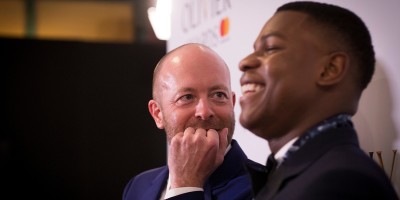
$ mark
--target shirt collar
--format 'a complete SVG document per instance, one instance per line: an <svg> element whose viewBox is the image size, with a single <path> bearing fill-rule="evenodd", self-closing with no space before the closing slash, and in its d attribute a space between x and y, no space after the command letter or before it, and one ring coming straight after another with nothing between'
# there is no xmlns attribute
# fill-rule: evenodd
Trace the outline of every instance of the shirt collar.
<svg viewBox="0 0 400 200"><path fill-rule="evenodd" d="M226 155L229 151L231 148L231 144L229 144L226 150L224 155Z"/></svg>
<svg viewBox="0 0 400 200"><path fill-rule="evenodd" d="M284 159L286 154L290 147L292 147L293 143L297 141L299 137L296 137L292 139L288 142L282 147L278 150L278 151L274 156L274 157L278 164L278 166L282 163Z"/></svg>

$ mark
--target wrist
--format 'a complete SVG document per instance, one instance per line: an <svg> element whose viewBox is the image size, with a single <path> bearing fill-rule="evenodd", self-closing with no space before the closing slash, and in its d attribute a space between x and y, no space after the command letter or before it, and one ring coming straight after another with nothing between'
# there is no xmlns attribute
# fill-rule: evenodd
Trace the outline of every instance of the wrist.
<svg viewBox="0 0 400 200"><path fill-rule="evenodd" d="M187 179L183 177L174 177L170 176L170 187L169 189L171 189L185 187L192 187L203 188L204 182L205 181L194 178L196 176L190 176L192 177Z"/></svg>

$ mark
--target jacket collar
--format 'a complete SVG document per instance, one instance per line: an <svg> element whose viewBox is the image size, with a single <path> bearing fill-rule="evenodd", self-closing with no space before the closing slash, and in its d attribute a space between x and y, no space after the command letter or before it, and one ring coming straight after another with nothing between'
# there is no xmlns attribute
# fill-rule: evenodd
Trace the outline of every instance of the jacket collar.
<svg viewBox="0 0 400 200"><path fill-rule="evenodd" d="M336 129L332 129L325 132L316 137L308 143L304 145L301 149L296 152L279 167L271 176L263 190L268 190L268 195L266 199L269 199L272 195L276 194L281 187L284 182L289 179L301 173L311 165L317 159L328 151L333 147L338 145L349 144L359 146L358 139L356 134L353 128L343 127L345 128Z"/></svg>
<svg viewBox="0 0 400 200"><path fill-rule="evenodd" d="M213 188L221 187L231 180L234 176L236 176L242 172L246 171L245 170L244 166L247 160L247 157L243 151L235 140L232 140L231 144L231 148L227 154L225 155L223 163L213 172L208 180L208 184Z"/></svg>
<svg viewBox="0 0 400 200"><path fill-rule="evenodd" d="M153 199L157 200L160 199L160 196L162 192L163 192L165 188L167 183L168 177L169 172L167 167L165 166L162 170L156 177L152 182L150 188L149 186L147 191L146 189L146 194L142 195L148 199Z"/></svg>
<svg viewBox="0 0 400 200"><path fill-rule="evenodd" d="M245 173L244 166L247 160L247 157L236 141L232 139L231 144L231 148L225 155L223 163L211 174L205 185L205 195L211 195L211 191L217 188L224 186L228 182L235 176L241 173ZM167 183L169 171L166 165L159 174L152 182L152 184L146 192L146 196L150 199L159 199L161 193L165 188Z"/></svg>

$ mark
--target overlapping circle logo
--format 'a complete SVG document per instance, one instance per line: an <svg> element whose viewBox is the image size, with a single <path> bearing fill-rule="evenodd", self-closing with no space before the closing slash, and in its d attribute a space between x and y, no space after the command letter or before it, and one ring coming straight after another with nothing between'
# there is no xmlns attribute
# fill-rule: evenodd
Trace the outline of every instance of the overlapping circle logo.
<svg viewBox="0 0 400 200"><path fill-rule="evenodd" d="M228 35L230 26L230 22L228 17L226 17L222 19L220 23L220 36L223 37L227 35Z"/></svg>

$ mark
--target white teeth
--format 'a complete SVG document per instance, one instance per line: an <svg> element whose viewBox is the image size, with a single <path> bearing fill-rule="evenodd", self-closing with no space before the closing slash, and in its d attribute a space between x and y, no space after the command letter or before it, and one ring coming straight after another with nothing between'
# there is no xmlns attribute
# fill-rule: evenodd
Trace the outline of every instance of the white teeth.
<svg viewBox="0 0 400 200"><path fill-rule="evenodd" d="M242 94L244 94L248 92L255 92L259 91L262 87L261 85L253 83L250 83L242 85L241 90L242 90Z"/></svg>

